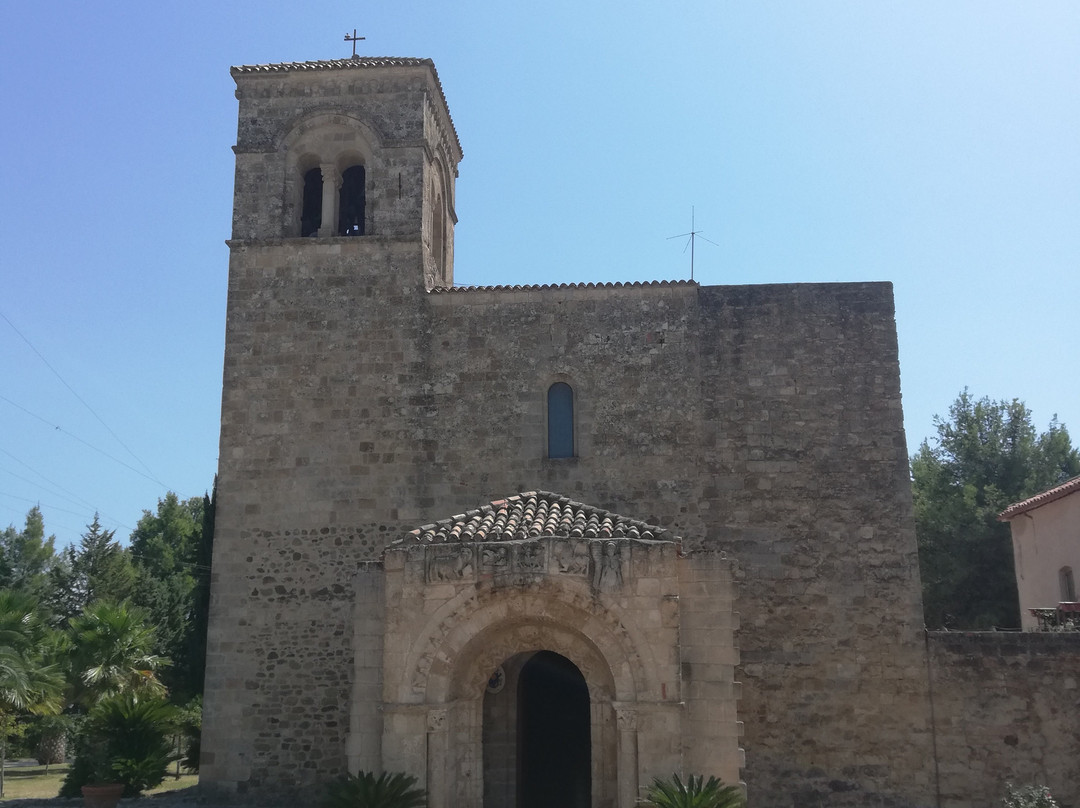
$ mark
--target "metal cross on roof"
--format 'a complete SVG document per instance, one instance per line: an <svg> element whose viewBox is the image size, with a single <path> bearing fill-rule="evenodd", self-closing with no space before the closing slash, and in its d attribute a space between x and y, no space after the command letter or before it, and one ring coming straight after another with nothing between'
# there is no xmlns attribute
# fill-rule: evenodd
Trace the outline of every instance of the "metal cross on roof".
<svg viewBox="0 0 1080 808"><path fill-rule="evenodd" d="M347 32L344 36L344 41L351 41L353 46L352 59L357 59L356 46L357 41L361 41L367 39L364 37L357 37L357 31L354 27L351 37Z"/></svg>

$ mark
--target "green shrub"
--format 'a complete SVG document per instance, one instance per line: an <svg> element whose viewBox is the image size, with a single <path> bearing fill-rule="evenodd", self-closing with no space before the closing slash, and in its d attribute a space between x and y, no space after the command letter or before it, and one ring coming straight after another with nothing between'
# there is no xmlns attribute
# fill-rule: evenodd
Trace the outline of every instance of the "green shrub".
<svg viewBox="0 0 1080 808"><path fill-rule="evenodd" d="M181 735L182 751L181 763L186 770L194 772L199 772L201 745L201 732L202 700L201 696L196 696L180 709L178 715L178 730Z"/></svg>
<svg viewBox="0 0 1080 808"><path fill-rule="evenodd" d="M175 727L176 709L159 699L138 699L129 693L103 700L93 708L87 718L85 731L77 744L76 757L60 790L61 797L78 797L82 784L118 782L125 784L124 797L138 796L141 792L162 782L173 757L171 734Z"/></svg>
<svg viewBox="0 0 1080 808"><path fill-rule="evenodd" d="M718 779L712 776L705 782L703 776L689 776L687 783L683 783L678 774L673 774L670 779L655 778L646 796L646 804L658 808L743 808L745 801L741 789L736 786L726 786Z"/></svg>
<svg viewBox="0 0 1080 808"><path fill-rule="evenodd" d="M425 789L415 788L417 781L415 777L402 773L383 773L376 778L374 774L369 772L361 772L357 775L350 775L333 783L328 787L326 796L322 804L322 808L425 808L427 799Z"/></svg>
<svg viewBox="0 0 1080 808"><path fill-rule="evenodd" d="M1058 804L1053 798L1048 787L1039 785L1021 786L1017 787L1008 782L1006 795L1002 801L1004 808L1058 808Z"/></svg>

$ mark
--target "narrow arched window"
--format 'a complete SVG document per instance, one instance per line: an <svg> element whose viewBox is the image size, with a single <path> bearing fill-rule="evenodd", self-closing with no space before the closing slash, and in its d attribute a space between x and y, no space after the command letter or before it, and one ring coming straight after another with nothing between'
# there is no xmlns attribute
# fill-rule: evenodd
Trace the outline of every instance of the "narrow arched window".
<svg viewBox="0 0 1080 808"><path fill-rule="evenodd" d="M565 458L574 456L574 398L573 389L565 382L557 382L548 389L547 400L548 458Z"/></svg>
<svg viewBox="0 0 1080 808"><path fill-rule="evenodd" d="M316 236L321 225L322 190L323 182L321 169L317 167L307 171L304 175L304 182L301 213L301 237Z"/></svg>
<svg viewBox="0 0 1080 808"><path fill-rule="evenodd" d="M338 232L343 235L363 235L365 231L365 168L361 165L356 165L345 170L342 175L342 181L339 197L339 223Z"/></svg>
<svg viewBox="0 0 1080 808"><path fill-rule="evenodd" d="M1066 565L1059 570L1059 578L1061 598L1062 602L1077 602L1075 583L1072 568Z"/></svg>
<svg viewBox="0 0 1080 808"><path fill-rule="evenodd" d="M436 195L433 215L432 232L432 250L434 259L439 272L443 273L445 253L445 217L441 195Z"/></svg>

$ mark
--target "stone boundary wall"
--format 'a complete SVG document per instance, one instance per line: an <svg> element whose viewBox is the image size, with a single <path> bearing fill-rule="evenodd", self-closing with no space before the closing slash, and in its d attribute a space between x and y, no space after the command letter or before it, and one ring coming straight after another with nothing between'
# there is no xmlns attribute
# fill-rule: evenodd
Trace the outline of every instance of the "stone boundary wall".
<svg viewBox="0 0 1080 808"><path fill-rule="evenodd" d="M1080 807L1080 633L930 632L927 636L941 807L948 808L981 808L999 805L1008 781L1018 784L1039 783L1048 785L1062 808Z"/></svg>

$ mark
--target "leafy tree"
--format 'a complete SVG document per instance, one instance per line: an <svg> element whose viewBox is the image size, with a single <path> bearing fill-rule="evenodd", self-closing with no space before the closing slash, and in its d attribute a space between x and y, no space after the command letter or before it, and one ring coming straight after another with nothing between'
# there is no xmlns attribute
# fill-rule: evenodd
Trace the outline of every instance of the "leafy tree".
<svg viewBox="0 0 1080 808"><path fill-rule="evenodd" d="M58 669L48 657L49 650L56 647L52 631L41 618L36 600L25 593L12 590L0 590L0 796L3 796L3 772L9 739L15 736L20 728L16 723L20 714L29 713L45 714L60 712L63 680Z"/></svg>
<svg viewBox="0 0 1080 808"><path fill-rule="evenodd" d="M210 597L210 573L212 564L217 487L215 478L212 496L204 496L201 536L196 550L194 570L195 585L192 595L192 615L185 658L185 669L188 673L188 690L191 694L200 696L203 692Z"/></svg>
<svg viewBox="0 0 1080 808"><path fill-rule="evenodd" d="M0 587L22 591L38 599L42 598L48 591L48 573L55 560L54 536L45 537L43 515L36 505L27 514L24 529L20 532L10 525L0 535Z"/></svg>
<svg viewBox="0 0 1080 808"><path fill-rule="evenodd" d="M925 620L929 627L967 628L1018 627L1019 616L1010 531L996 516L1008 506L1080 473L1080 454L1071 444L1066 428L1053 419L1045 432L1038 434L1032 423L1030 410L1020 401L977 400L965 389L950 407L948 419L934 418L937 436L933 446L925 439L911 461L916 528L923 586Z"/></svg>
<svg viewBox="0 0 1080 808"><path fill-rule="evenodd" d="M89 709L104 698L123 693L162 698L166 691L157 674L170 663L168 659L154 653L155 631L144 611L126 603L116 604L106 601L99 601L88 606L81 615L70 621L71 654L70 661L74 702Z"/></svg>
<svg viewBox="0 0 1080 808"><path fill-rule="evenodd" d="M50 589L48 601L58 620L64 622L79 615L88 605L97 600L123 601L132 596L136 581L136 574L128 553L114 538L115 531L103 529L96 513L94 519L82 536L78 547L70 546L62 550L50 573Z"/></svg>
<svg viewBox="0 0 1080 808"><path fill-rule="evenodd" d="M56 633L52 631L41 617L36 600L26 593L13 590L0 590L0 711L25 710L42 713L57 712L60 706L63 680L52 658L58 648Z"/></svg>
<svg viewBox="0 0 1080 808"><path fill-rule="evenodd" d="M207 507L211 505L209 498L181 500L170 491L158 504L156 513L145 511L131 537L131 552L138 579L131 600L146 610L157 630L155 652L173 660L173 665L163 678L177 701L183 701L201 692L205 637L199 641L200 626L198 617L199 583L204 578L208 584L208 571L199 562L204 554L204 527Z"/></svg>
<svg viewBox="0 0 1080 808"><path fill-rule="evenodd" d="M174 492L168 492L164 498L159 500L156 513L145 510L131 536L130 545L137 564L158 577L164 577L182 568L191 561L197 546L201 528L204 499L197 497L181 501Z"/></svg>

